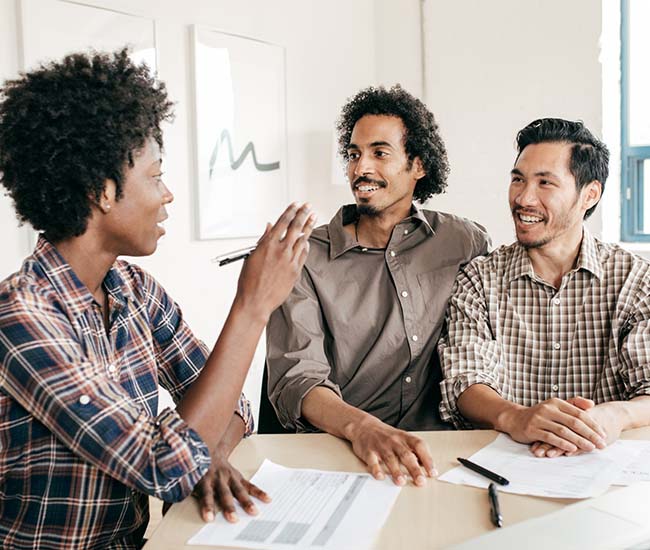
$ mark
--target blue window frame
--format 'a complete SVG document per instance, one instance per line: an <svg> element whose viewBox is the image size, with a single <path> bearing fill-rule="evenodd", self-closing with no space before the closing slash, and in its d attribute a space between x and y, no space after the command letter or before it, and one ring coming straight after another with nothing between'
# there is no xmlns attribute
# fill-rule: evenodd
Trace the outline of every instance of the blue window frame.
<svg viewBox="0 0 650 550"><path fill-rule="evenodd" d="M646 69L650 62L650 37L647 32L647 22L650 15L650 3L645 0L621 0L621 188L621 240L633 242L650 242L650 72Z"/></svg>

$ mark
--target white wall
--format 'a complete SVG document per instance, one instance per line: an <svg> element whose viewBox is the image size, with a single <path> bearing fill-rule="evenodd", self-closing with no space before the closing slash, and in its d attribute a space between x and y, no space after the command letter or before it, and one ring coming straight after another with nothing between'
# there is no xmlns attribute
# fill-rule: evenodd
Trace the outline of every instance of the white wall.
<svg viewBox="0 0 650 550"><path fill-rule="evenodd" d="M19 228L10 200L4 194L4 188L0 186L0 235L2 235L2 244L0 248L0 279L17 269L28 248L29 242L28 231L24 228ZM19 66L19 62L16 48L18 37L16 21L16 0L0 0L0 82L16 76Z"/></svg>
<svg viewBox="0 0 650 550"><path fill-rule="evenodd" d="M239 265L217 268L207 261L214 255L238 247L242 241L194 241L192 220L193 148L189 25L196 23L280 44L287 48L287 89L290 187L294 200L311 200L324 223L341 204L351 200L347 185L332 185L344 176L332 155L334 147L333 124L345 99L368 84L400 82L417 96L423 96L438 119L448 148L452 170L448 194L431 199L429 206L467 216L486 225L496 245L513 240L506 196L516 131L535 118L550 115L582 120L600 136L601 132L601 70L599 62L599 38L601 30L601 5L595 0L425 0L421 6L419 0L331 0L323 3L312 0L194 0L185 3L172 0L87 0L90 4L156 19L159 73L177 104L175 123L166 129L166 178L177 199L171 207L166 236L156 254L139 262L157 276L179 302L195 331L210 344L215 340L234 294ZM27 252L25 231L18 231L7 199L0 196L0 230L3 237L0 278L14 270ZM17 68L15 0L0 0L0 79L15 75ZM263 355L259 352L245 389L256 405ZM424 13L425 60L421 60L420 8ZM601 218L599 210L589 224L595 233L601 233Z"/></svg>
<svg viewBox="0 0 650 550"><path fill-rule="evenodd" d="M453 1L425 0L425 79L426 101L438 119L447 145L452 170L447 195L430 200L432 207L459 213L483 224L488 228L495 245L511 242L514 237L507 202L509 175L515 156L514 142L517 131L536 118L549 116L583 120L593 132L602 137L601 67L599 62L601 23L601 4L594 0L458 0ZM588 224L597 235L601 232L601 210L597 209Z"/></svg>
<svg viewBox="0 0 650 550"><path fill-rule="evenodd" d="M367 85L400 81L420 96L422 87L419 9L419 0L367 0L318 2L310 0L251 0L244 2L220 0L194 0L187 2L172 0L87 0L87 4L156 19L158 70L177 106L175 122L165 129L165 164L166 182L175 195L167 225L167 235L154 255L137 261L155 275L181 305L191 326L209 345L214 342L223 323L235 291L240 264L218 268L209 262L210 257L242 245L240 240L194 241L192 216L193 152L191 67L189 26L196 23L286 46L287 55L288 169L292 199L312 201L322 223L328 221L340 204L350 201L348 186L331 184L343 174L332 157L334 121L345 99ZM7 198L0 196L0 232L4 236L0 259L0 279L15 270L28 252L26 231L18 229ZM0 0L0 79L15 76L18 67L15 0ZM257 407L263 355L261 348L244 389Z"/></svg>

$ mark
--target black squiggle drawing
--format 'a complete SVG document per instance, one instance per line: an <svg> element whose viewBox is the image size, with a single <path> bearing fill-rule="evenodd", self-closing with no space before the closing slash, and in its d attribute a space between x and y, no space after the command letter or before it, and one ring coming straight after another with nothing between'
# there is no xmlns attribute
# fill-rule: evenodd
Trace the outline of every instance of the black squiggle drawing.
<svg viewBox="0 0 650 550"><path fill-rule="evenodd" d="M250 152L256 170L264 172L276 170L280 168L280 162L264 163L259 163L257 159L254 145L251 141L247 143L237 160L234 159L232 143L228 129L224 129L221 134L219 139L216 143L210 158L209 171L209 177L211 178L221 144L225 141L227 145L231 170L237 170L244 161Z"/></svg>

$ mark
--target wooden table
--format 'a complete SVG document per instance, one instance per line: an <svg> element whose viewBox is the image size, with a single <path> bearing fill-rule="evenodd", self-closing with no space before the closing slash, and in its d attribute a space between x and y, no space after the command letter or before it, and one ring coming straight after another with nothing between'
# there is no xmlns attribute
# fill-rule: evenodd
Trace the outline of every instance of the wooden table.
<svg viewBox="0 0 650 550"><path fill-rule="evenodd" d="M382 550L441 548L475 537L493 529L489 516L489 507L485 490L428 479L427 487L417 488L411 485L403 488L374 546ZM255 435L241 442L232 455L232 462L247 477L252 476L265 458L288 467L349 471L365 471L364 465L354 456L348 443L326 434L301 434L297 435ZM203 526L196 501L191 497L171 508L145 546L145 550L164 550L195 549L200 547L186 545L186 541ZM495 439L497 432L489 430L424 432L419 434L429 445L440 474L457 466L456 456L468 457ZM575 501L566 499L552 499L515 495L501 492L500 503L506 527L523 520L547 514ZM650 427L623 433L625 439L650 439Z"/></svg>

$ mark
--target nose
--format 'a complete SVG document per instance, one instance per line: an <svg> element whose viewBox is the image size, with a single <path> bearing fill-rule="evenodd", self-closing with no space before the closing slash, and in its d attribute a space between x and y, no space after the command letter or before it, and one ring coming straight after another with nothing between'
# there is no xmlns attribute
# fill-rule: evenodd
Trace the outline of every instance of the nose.
<svg viewBox="0 0 650 550"><path fill-rule="evenodd" d="M518 206L525 207L530 207L538 205L538 200L535 186L533 182L528 182L519 187L515 192L514 197L514 201Z"/></svg>
<svg viewBox="0 0 650 550"><path fill-rule="evenodd" d="M360 155L355 165L354 171L355 177L363 176L372 173L374 170L374 166L371 158L369 155L361 154Z"/></svg>
<svg viewBox="0 0 650 550"><path fill-rule="evenodd" d="M167 186L163 183L161 181L162 189L163 187L162 202L164 204L168 204L174 201L174 196Z"/></svg>

